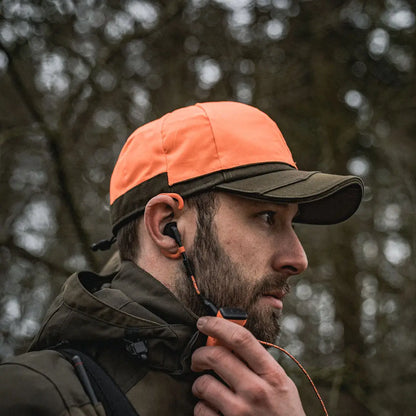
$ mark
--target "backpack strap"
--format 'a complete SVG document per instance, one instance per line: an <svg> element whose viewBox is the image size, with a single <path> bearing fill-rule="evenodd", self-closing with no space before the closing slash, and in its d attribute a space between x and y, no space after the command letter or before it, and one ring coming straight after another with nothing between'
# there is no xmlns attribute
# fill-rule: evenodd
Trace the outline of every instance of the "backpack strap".
<svg viewBox="0 0 416 416"><path fill-rule="evenodd" d="M94 360L88 355L81 351L75 349L55 347L50 349L57 350L63 357L73 365L81 368L76 369L77 374L80 379L81 383L89 396L93 404L97 401L102 403L107 416L139 416L125 394L105 370ZM83 366L85 370L87 378L81 374ZM76 356L80 357L80 361L74 358ZM87 386L90 382L90 387ZM92 387L92 393L90 389Z"/></svg>

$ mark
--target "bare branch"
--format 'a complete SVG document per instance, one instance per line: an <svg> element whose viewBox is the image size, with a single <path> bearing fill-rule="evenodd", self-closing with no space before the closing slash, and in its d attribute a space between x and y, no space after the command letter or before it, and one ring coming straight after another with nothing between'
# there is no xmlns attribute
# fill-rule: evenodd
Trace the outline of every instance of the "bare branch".
<svg viewBox="0 0 416 416"><path fill-rule="evenodd" d="M60 274L64 276L68 276L73 273L73 270L68 269L64 267L59 264L56 264L44 258L36 256L23 248L17 245L10 239L1 245L6 247L15 254L32 262L40 262L46 266L52 271L56 273Z"/></svg>
<svg viewBox="0 0 416 416"><path fill-rule="evenodd" d="M70 119L73 109L73 103L79 100L83 93L87 85L91 86L96 94L91 94L88 98L89 103L86 107L85 111L78 116L78 122L74 122L73 138L80 137L79 131L83 128L90 115L95 109L90 103L95 99L97 102L97 97L103 93L96 88L94 88L94 84L90 82L98 72L107 66L119 54L123 47L133 40L144 40L162 36L181 15L186 6L186 1L180 1L176 9L169 13L154 27L150 30L136 30L131 34L123 38L121 42L113 45L109 48L106 55L96 63L89 76L84 82L80 83L76 90L67 98L67 104L62 113L61 122L65 122ZM80 58L89 66L90 62L75 51L71 45L69 45L65 38L61 38L60 44Z"/></svg>
<svg viewBox="0 0 416 416"><path fill-rule="evenodd" d="M2 47L3 51L7 56L9 63L9 75L13 82L15 87L34 120L40 124L43 128L45 136L48 142L48 147L55 165L60 193L65 205L69 211L72 221L79 239L84 249L87 259L92 267L96 267L96 261L90 250L90 240L82 225L81 216L77 209L68 184L68 176L66 172L61 147L59 141L60 137L59 133L49 128L46 123L42 115L38 110L32 98L23 82L15 65L14 60L6 48Z"/></svg>

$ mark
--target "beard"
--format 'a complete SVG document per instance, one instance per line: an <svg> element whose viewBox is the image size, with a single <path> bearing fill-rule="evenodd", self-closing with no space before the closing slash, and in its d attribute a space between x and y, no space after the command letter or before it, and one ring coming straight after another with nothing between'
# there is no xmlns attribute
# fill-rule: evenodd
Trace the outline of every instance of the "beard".
<svg viewBox="0 0 416 416"><path fill-rule="evenodd" d="M269 342L274 342L280 330L279 319L281 311L259 302L265 294L277 289L285 293L289 293L289 286L285 277L274 274L253 279L245 275L242 267L231 260L219 243L215 227L212 223L204 224L199 221L193 248L187 253L199 288L202 295L213 303L217 308L226 307L240 308L247 312L248 318L245 326L257 339ZM176 277L175 282L175 293L183 304L199 316L207 315L207 310L201 299L197 294L190 278L186 277L186 273L184 267Z"/></svg>

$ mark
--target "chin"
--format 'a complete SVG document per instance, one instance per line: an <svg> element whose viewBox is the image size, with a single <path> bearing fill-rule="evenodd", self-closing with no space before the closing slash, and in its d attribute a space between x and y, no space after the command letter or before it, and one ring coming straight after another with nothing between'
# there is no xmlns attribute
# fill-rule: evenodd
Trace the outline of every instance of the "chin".
<svg viewBox="0 0 416 416"><path fill-rule="evenodd" d="M248 312L248 317L246 327L258 340L265 341L270 343L274 343L276 339L280 332L280 328L279 319L281 314L280 310L269 307L265 308L254 308Z"/></svg>

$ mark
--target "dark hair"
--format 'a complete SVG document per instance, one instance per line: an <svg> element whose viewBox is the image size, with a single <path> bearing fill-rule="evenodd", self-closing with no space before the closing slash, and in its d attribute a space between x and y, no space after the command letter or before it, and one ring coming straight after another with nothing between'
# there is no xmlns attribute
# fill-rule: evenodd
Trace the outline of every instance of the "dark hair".
<svg viewBox="0 0 416 416"><path fill-rule="evenodd" d="M127 260L136 261L140 248L138 230L141 215L126 224L120 228L117 234L117 242L120 254L120 260ZM191 196L185 200L189 207L196 208L197 214L198 222L206 223L205 219L212 219L217 206L216 191L209 191Z"/></svg>
<svg viewBox="0 0 416 416"><path fill-rule="evenodd" d="M139 252L138 229L141 216L140 216L127 223L118 230L117 237L117 242L119 250L120 256L120 260L128 260L135 261Z"/></svg>

